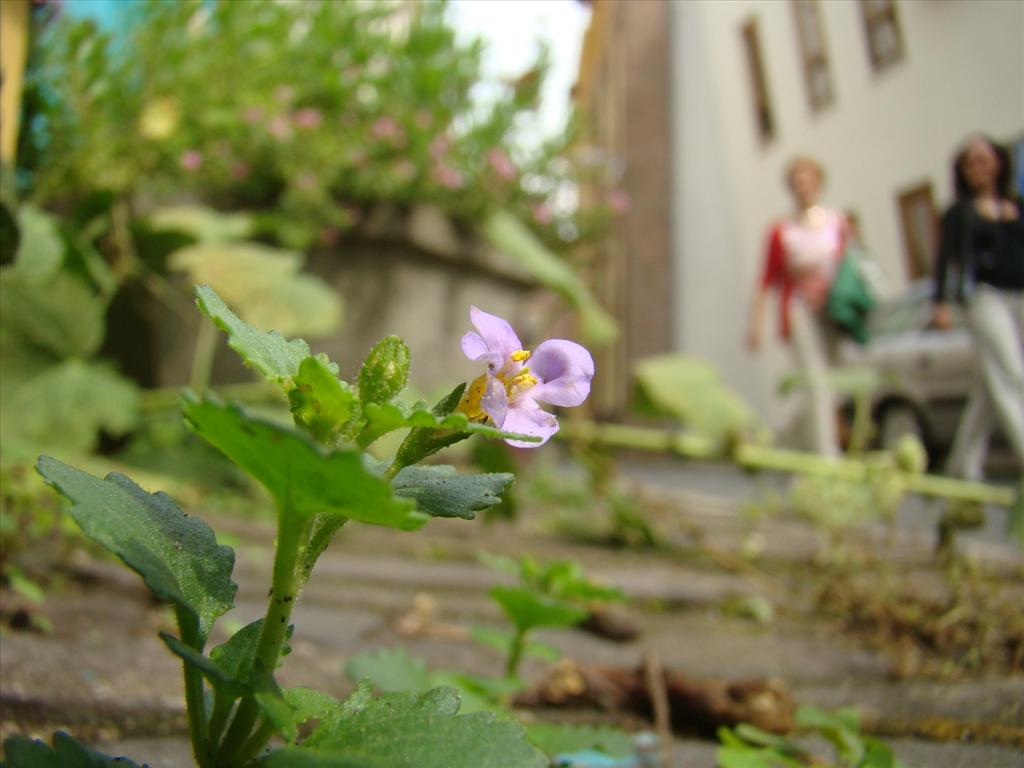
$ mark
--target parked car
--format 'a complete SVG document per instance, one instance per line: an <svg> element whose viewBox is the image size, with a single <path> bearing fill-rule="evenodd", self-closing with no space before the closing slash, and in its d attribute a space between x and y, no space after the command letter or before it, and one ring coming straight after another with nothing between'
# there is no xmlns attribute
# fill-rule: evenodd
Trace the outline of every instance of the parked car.
<svg viewBox="0 0 1024 768"><path fill-rule="evenodd" d="M964 324L959 307L953 307L954 327L950 330L941 330L931 327L932 309L930 281L922 281L912 285L905 294L876 306L870 319L870 340L864 347L850 341L842 342L839 353L840 365L872 368L878 375L879 385L872 396L872 413L877 428L876 443L884 447L893 447L900 436L910 433L919 437L934 460L946 453L953 442L959 420L978 375L972 339ZM847 403L845 409L852 412L852 404Z"/></svg>

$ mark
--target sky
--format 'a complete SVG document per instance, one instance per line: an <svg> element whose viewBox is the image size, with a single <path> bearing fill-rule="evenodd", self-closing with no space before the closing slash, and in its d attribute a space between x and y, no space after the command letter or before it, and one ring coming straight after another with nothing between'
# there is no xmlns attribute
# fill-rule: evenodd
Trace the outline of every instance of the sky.
<svg viewBox="0 0 1024 768"><path fill-rule="evenodd" d="M534 135L539 139L559 132L564 126L569 113L569 94L576 80L583 38L590 16L590 10L577 0L452 0L449 4L449 18L461 39L483 38L486 44L482 73L489 79L508 79L524 73L535 59L539 40L547 43L552 57L552 66L542 94L542 105L536 123L523 138L528 142ZM481 98L486 99L488 94L482 91Z"/></svg>

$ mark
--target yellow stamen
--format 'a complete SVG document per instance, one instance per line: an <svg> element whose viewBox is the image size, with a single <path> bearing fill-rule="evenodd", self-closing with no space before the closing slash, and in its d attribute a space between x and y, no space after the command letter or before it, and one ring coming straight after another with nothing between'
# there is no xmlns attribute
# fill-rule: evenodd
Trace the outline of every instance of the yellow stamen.
<svg viewBox="0 0 1024 768"><path fill-rule="evenodd" d="M510 359L515 362L523 362L530 358L532 353L527 350L519 350L514 352L510 355Z"/></svg>

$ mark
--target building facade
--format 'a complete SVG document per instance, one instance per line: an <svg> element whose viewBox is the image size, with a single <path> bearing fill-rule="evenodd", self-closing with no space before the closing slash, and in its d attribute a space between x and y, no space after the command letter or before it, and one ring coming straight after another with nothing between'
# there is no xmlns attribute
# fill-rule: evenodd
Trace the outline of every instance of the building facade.
<svg viewBox="0 0 1024 768"><path fill-rule="evenodd" d="M956 146L977 130L1003 141L1019 141L1024 132L1024 2L995 0L729 0L688 0L684 2L628 4L665 7L670 54L669 107L671 266L658 277L671 282L671 348L712 360L728 382L777 428L789 421L795 405L776 396L777 381L791 365L785 346L775 340L754 356L743 345L749 302L761 268L765 235L772 221L792 209L782 176L788 160L798 152L818 157L828 172L824 201L848 212L857 222L863 241L878 259L893 293L929 274L935 237L934 219L951 198L950 160ZM616 25L603 49L609 61L625 44ZM633 253L626 253L624 271L650 269ZM583 60L580 79L596 64ZM595 121L624 118L595 115Z"/></svg>

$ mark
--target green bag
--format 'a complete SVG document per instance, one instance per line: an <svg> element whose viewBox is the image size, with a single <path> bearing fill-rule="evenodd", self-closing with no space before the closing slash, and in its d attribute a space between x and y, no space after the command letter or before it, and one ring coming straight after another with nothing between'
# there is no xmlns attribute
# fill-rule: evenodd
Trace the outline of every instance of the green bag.
<svg viewBox="0 0 1024 768"><path fill-rule="evenodd" d="M867 319L876 300L868 284L861 273L857 255L848 248L843 257L829 291L825 308L827 315L837 327L861 344L866 344L869 336Z"/></svg>

